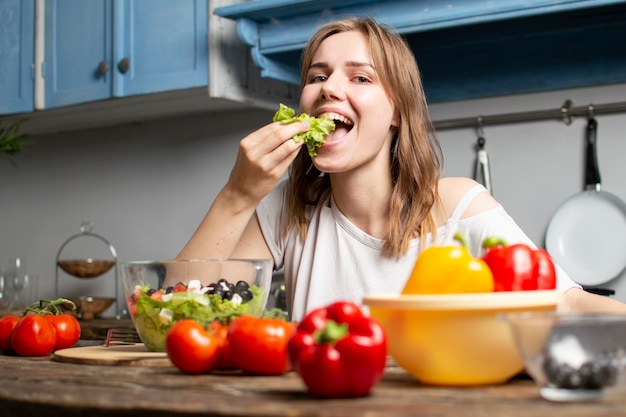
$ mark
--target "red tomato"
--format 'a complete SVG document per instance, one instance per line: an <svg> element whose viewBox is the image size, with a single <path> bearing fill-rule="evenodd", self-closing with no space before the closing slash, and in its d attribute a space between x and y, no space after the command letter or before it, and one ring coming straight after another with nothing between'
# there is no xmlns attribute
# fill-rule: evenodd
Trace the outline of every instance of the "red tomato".
<svg viewBox="0 0 626 417"><path fill-rule="evenodd" d="M17 316L3 316L0 320L0 352L6 355L14 354L15 353L11 345L11 337L14 329L17 323L21 319Z"/></svg>
<svg viewBox="0 0 626 417"><path fill-rule="evenodd" d="M219 356L219 344L214 335L202 327L200 323L191 319L184 319L175 323L168 332L165 345L168 356L172 363L183 372L187 374L200 374L207 373L214 369Z"/></svg>
<svg viewBox="0 0 626 417"><path fill-rule="evenodd" d="M54 350L57 350L72 347L78 342L81 334L81 328L79 322L74 316L67 314L56 315L54 314L47 314L43 316L53 325L56 332L56 342Z"/></svg>
<svg viewBox="0 0 626 417"><path fill-rule="evenodd" d="M230 353L228 338L228 332L229 326L222 324L218 321L214 321L211 325L209 330L214 334L217 340L219 353L217 363L215 369L220 370L235 370L237 367L232 359L232 355Z"/></svg>
<svg viewBox="0 0 626 417"><path fill-rule="evenodd" d="M163 299L163 297L164 293L161 291L154 291L151 295L150 293L150 298L154 299L159 301Z"/></svg>
<svg viewBox="0 0 626 417"><path fill-rule="evenodd" d="M173 292L183 292L187 291L187 287L182 283L180 283L180 282L176 284L173 289Z"/></svg>
<svg viewBox="0 0 626 417"><path fill-rule="evenodd" d="M19 356L46 356L52 353L56 344L56 333L54 328L46 318L37 314L30 314L21 318L16 324L12 334L11 343L14 350Z"/></svg>
<svg viewBox="0 0 626 417"><path fill-rule="evenodd" d="M143 291L139 288L136 288L127 298L127 305L129 309L129 313L131 317L135 317L136 315L137 302L138 298L142 295Z"/></svg>
<svg viewBox="0 0 626 417"><path fill-rule="evenodd" d="M246 373L260 375L282 375L290 369L287 351L288 341L295 332L295 324L278 318L261 318L250 316L241 316L233 321L229 327L228 338L230 354L236 366Z"/></svg>

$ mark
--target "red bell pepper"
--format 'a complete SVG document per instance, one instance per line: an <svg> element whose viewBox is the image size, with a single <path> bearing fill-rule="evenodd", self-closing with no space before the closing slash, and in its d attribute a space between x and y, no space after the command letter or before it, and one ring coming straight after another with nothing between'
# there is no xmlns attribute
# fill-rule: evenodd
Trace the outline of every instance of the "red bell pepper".
<svg viewBox="0 0 626 417"><path fill-rule="evenodd" d="M386 336L382 327L377 321L365 315L358 305L350 302L340 301L312 311L299 323L295 334L288 343L288 354L293 369L299 374L312 395L323 398L335 398L360 397L368 395L371 389L381 379L386 363L387 347Z"/></svg>
<svg viewBox="0 0 626 417"><path fill-rule="evenodd" d="M554 264L550 256L545 250L540 248L534 249L527 245L519 243L509 245L505 240L493 237L486 239L483 243L483 248L487 250L482 258L487 264L491 270L494 278L494 291L550 290L556 288L556 272Z"/></svg>

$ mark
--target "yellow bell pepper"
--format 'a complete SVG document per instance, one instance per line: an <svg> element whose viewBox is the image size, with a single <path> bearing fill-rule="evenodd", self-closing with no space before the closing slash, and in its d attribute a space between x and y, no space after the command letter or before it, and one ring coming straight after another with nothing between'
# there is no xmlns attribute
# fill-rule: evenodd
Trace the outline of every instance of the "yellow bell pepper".
<svg viewBox="0 0 626 417"><path fill-rule="evenodd" d="M462 243L462 245L438 246L432 246L421 252L417 259L412 272L401 294L442 294L489 292L494 291L494 280L491 270L482 259L474 258L468 250L466 240L461 234L457 233L454 238Z"/></svg>

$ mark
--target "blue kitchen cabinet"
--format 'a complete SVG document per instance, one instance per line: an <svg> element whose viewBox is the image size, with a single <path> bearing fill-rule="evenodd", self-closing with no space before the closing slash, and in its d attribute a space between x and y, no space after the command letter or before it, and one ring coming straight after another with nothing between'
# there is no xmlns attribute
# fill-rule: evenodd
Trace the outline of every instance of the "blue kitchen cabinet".
<svg viewBox="0 0 626 417"><path fill-rule="evenodd" d="M112 56L112 0L85 1L81 0L47 0L45 7L45 57L42 74L45 84L45 108L111 98L113 72L111 68Z"/></svg>
<svg viewBox="0 0 626 417"><path fill-rule="evenodd" d="M0 0L0 115L32 111L34 106L34 83L33 79L34 51L34 37L35 13L34 0Z"/></svg>
<svg viewBox="0 0 626 417"><path fill-rule="evenodd" d="M626 13L626 0L325 0L256 0L227 5L214 9L217 15L237 22L237 33L242 43L250 47L250 54L262 77L283 81L297 86L300 82L300 55L309 38L322 24L348 16L370 16L394 28L405 37L414 54L422 72L426 94L430 102L440 102L614 84L626 82Z"/></svg>
<svg viewBox="0 0 626 417"><path fill-rule="evenodd" d="M45 108L50 108L99 100L204 86L208 85L207 0L47 0L45 6L45 58L43 64L43 75L45 95Z"/></svg>

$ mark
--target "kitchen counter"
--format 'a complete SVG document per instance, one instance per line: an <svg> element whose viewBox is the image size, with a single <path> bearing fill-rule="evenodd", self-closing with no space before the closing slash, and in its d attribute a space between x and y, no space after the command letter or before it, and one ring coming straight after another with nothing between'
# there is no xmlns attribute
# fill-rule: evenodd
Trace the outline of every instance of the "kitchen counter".
<svg viewBox="0 0 626 417"><path fill-rule="evenodd" d="M422 385L399 367L387 367L384 377L367 398L320 400L310 396L296 373L275 377L248 376L237 373L194 376L184 375L171 365L162 363L158 366L103 366L57 362L51 356L43 358L28 358L0 355L0 416L36 415L55 416L148 416L155 417L176 414L191 416L386 416L451 416L530 417L535 416L566 417L591 416L597 417L621 415L626 408L626 397L623 392L598 402L570 403L552 403L540 398L536 386L527 378L521 376L501 385L474 387L436 387Z"/></svg>

